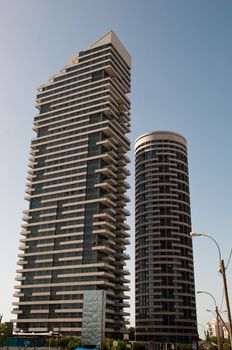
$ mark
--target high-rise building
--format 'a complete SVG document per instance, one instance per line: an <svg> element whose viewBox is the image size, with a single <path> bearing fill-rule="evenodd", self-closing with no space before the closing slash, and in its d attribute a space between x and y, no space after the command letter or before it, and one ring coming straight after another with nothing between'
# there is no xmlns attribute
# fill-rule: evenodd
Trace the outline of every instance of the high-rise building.
<svg viewBox="0 0 232 350"><path fill-rule="evenodd" d="M136 339L140 341L150 341L161 344L176 343L188 343L197 338L195 295L192 242L190 235L191 225L188 168L186 140L181 135L171 132L162 131L148 133L138 138L135 143L136 181L136 255L135 259L136 265Z"/></svg>
<svg viewBox="0 0 232 350"><path fill-rule="evenodd" d="M17 327L16 331L31 332L58 332L64 335L73 335L82 338L83 343L99 344L104 337L122 338L125 326L124 307L128 306L124 292L128 290L125 266L125 260L129 258L125 251L128 240L126 217L129 213L125 208L128 198L125 194L129 186L125 179L129 174L126 165L129 161L126 154L130 147L130 143L126 135L130 130L130 102L126 95L130 92L130 75L131 59L128 52L114 33L110 31L95 42L87 49L72 56L68 65L63 68L60 73L51 77L49 82L38 88L36 103L39 113L35 116L33 129L37 135L32 139L27 180L26 198L29 202L29 208L24 211L21 242L17 274L16 280L20 282L15 295L20 300L14 301Z"/></svg>

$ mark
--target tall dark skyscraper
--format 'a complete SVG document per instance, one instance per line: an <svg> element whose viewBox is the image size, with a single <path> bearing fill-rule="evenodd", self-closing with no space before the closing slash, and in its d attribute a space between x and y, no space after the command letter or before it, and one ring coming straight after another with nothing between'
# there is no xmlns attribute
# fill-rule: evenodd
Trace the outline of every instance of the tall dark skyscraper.
<svg viewBox="0 0 232 350"><path fill-rule="evenodd" d="M136 339L140 341L150 341L161 344L168 343L191 343L197 336L195 294L192 243L190 235L191 226L187 149L186 140L181 135L172 132L160 131L143 135L136 140L135 144L136 170L135 168L136 180L136 267Z"/></svg>
<svg viewBox="0 0 232 350"><path fill-rule="evenodd" d="M37 136L32 139L26 190L29 207L24 213L24 220L18 265L19 265L15 297L20 298L15 304L17 331L32 332L59 332L63 335L72 335L81 337L83 343L99 344L104 337L122 338L125 329L124 308L128 306L124 292L129 289L126 285L128 272L124 268L126 258L125 249L128 242L128 226L125 222L128 212L125 208L128 197L124 194L129 186L125 179L129 173L126 167L129 160L126 154L130 147L130 143L126 135L130 130L130 102L126 95L130 92L130 74L131 60L130 55L114 33L110 31L85 50L72 56L68 65L38 89L36 104L39 112L34 119L34 130Z"/></svg>

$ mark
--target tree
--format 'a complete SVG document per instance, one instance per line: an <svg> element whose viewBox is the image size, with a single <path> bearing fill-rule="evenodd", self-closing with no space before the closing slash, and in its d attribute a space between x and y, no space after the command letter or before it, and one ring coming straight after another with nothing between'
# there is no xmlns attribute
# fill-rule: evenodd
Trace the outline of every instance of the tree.
<svg viewBox="0 0 232 350"><path fill-rule="evenodd" d="M63 349L66 349L70 340L70 337L60 337L62 338L58 339L57 344L57 346Z"/></svg>
<svg viewBox="0 0 232 350"><path fill-rule="evenodd" d="M64 337L58 338L60 339L49 337L51 338L47 338L45 343L47 347L57 347L64 350L72 350L81 345L80 339L72 337Z"/></svg>
<svg viewBox="0 0 232 350"><path fill-rule="evenodd" d="M122 340L118 340L118 343L116 347L116 350L126 350L126 342Z"/></svg>
<svg viewBox="0 0 232 350"><path fill-rule="evenodd" d="M126 342L123 340L116 340L112 338L105 338L104 340L102 349L105 350L126 350Z"/></svg>
<svg viewBox="0 0 232 350"><path fill-rule="evenodd" d="M135 328L134 327L130 327L128 328L129 334L129 339L130 341L134 341L135 339Z"/></svg>
<svg viewBox="0 0 232 350"><path fill-rule="evenodd" d="M81 342L80 343L80 339L76 338L71 338L69 341L68 345L67 345L66 349L71 350L75 349L75 348L80 346Z"/></svg>
<svg viewBox="0 0 232 350"><path fill-rule="evenodd" d="M46 338L45 341L45 346L51 348L49 347L54 347L54 348L58 347L57 344L58 340L56 338L48 337L50 338Z"/></svg>
<svg viewBox="0 0 232 350"><path fill-rule="evenodd" d="M5 343L9 332L8 327L6 324L2 323L0 325L0 346L4 346Z"/></svg>
<svg viewBox="0 0 232 350"><path fill-rule="evenodd" d="M113 339L111 338L105 338L103 344L103 350L111 350L113 347Z"/></svg>

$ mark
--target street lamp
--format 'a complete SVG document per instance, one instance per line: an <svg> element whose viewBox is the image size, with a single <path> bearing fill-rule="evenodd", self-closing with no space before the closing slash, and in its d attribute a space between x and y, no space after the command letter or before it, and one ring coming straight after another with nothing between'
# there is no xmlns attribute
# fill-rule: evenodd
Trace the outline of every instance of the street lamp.
<svg viewBox="0 0 232 350"><path fill-rule="evenodd" d="M210 293L206 291L197 291L197 294L206 294L210 296L214 301L215 307L216 318L217 332L216 331L217 335L218 350L221 350L221 345L220 334L219 317L218 307L216 303L216 301L213 295Z"/></svg>
<svg viewBox="0 0 232 350"><path fill-rule="evenodd" d="M221 251L219 246L217 242L212 236L205 234L194 232L192 232L190 233L191 237L197 237L201 236L206 237L212 240L216 245L218 250L219 256L219 272L220 272L222 276L224 289L226 305L228 318L229 330L230 347L232 350L232 323L231 316L230 305L229 301L227 283L226 274L226 270L225 266L224 261L222 258Z"/></svg>

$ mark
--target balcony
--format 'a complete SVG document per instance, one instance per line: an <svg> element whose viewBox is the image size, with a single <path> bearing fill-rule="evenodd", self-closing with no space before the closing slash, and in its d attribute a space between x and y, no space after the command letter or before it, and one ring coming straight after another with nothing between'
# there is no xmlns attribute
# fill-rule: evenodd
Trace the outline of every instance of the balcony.
<svg viewBox="0 0 232 350"><path fill-rule="evenodd" d="M130 230L130 226L127 224L123 222L118 222L118 227L122 228L124 230Z"/></svg>
<svg viewBox="0 0 232 350"><path fill-rule="evenodd" d="M19 259L17 263L17 265L18 265L22 266L27 264L27 262L23 259Z"/></svg>
<svg viewBox="0 0 232 350"><path fill-rule="evenodd" d="M106 191L109 191L116 192L116 189L111 185L109 180L107 180L98 184L95 184L95 188L101 188Z"/></svg>
<svg viewBox="0 0 232 350"><path fill-rule="evenodd" d="M118 211L122 213L122 214L126 216L130 216L130 214L129 210L128 210L125 208L118 208Z"/></svg>
<svg viewBox="0 0 232 350"><path fill-rule="evenodd" d="M28 165L29 168L34 169L36 164L38 164L36 162L32 161L29 160Z"/></svg>
<svg viewBox="0 0 232 350"><path fill-rule="evenodd" d="M15 293L14 292L13 297L18 298L25 296L24 295L24 293Z"/></svg>
<svg viewBox="0 0 232 350"><path fill-rule="evenodd" d="M120 180L122 178L123 179L128 176L130 176L130 172L127 168L123 168L121 173L118 177Z"/></svg>
<svg viewBox="0 0 232 350"><path fill-rule="evenodd" d="M25 245L21 245L17 248L20 250L24 250L23 251L29 248L29 246Z"/></svg>
<svg viewBox="0 0 232 350"><path fill-rule="evenodd" d="M130 280L127 279L122 276L124 275L120 274L119 276L119 274L115 276L115 282L118 283L128 283L126 284L130 283ZM117 273L115 270L115 275Z"/></svg>
<svg viewBox="0 0 232 350"><path fill-rule="evenodd" d="M34 173L33 169L29 168L28 167L27 173L32 176L35 177L34 174Z"/></svg>
<svg viewBox="0 0 232 350"><path fill-rule="evenodd" d="M115 241L120 244L120 248L121 250L121 245L129 245L130 243L131 242L127 239L123 237L116 237Z"/></svg>
<svg viewBox="0 0 232 350"><path fill-rule="evenodd" d="M120 271L122 272L121 273L124 275L130 276L129 275L131 274L129 270L128 269L124 269Z"/></svg>
<svg viewBox="0 0 232 350"><path fill-rule="evenodd" d="M117 150L116 146L114 145L112 140L114 139L109 138L101 141L99 141L95 144L97 145L101 145L108 149L112 149L112 148L116 150Z"/></svg>
<svg viewBox="0 0 232 350"><path fill-rule="evenodd" d="M122 229L117 229L119 230L116 230L117 237L129 238L130 236L130 234L126 232L126 231Z"/></svg>
<svg viewBox="0 0 232 350"><path fill-rule="evenodd" d="M27 181L26 183L26 187L29 188L33 187L32 186L32 181Z"/></svg>
<svg viewBox="0 0 232 350"><path fill-rule="evenodd" d="M121 156L121 157L118 161L118 165L120 166L124 166L128 164L130 161L128 161L128 160L123 157L125 156ZM128 132L129 132L129 130L125 130Z"/></svg>
<svg viewBox="0 0 232 350"><path fill-rule="evenodd" d="M26 278L21 276L22 275L18 275L15 279L15 281L22 281L26 280Z"/></svg>
<svg viewBox="0 0 232 350"><path fill-rule="evenodd" d="M100 235L98 236L111 237L115 237L115 234L109 230L105 229L96 229L98 230L93 230L93 234Z"/></svg>
<svg viewBox="0 0 232 350"><path fill-rule="evenodd" d="M20 233L22 236L26 236L29 234L27 233L31 233L25 229L22 229Z"/></svg>
<svg viewBox="0 0 232 350"><path fill-rule="evenodd" d="M126 292L130 291L130 288L127 286L125 286L120 284L116 284L115 287L116 290L124 291L128 291Z"/></svg>
<svg viewBox="0 0 232 350"><path fill-rule="evenodd" d="M116 206L115 202L108 198L107 197L106 195L102 195L104 196L100 198L100 200L105 206L110 207L116 207Z"/></svg>
<svg viewBox="0 0 232 350"><path fill-rule="evenodd" d="M31 172L28 171L28 176L25 178L29 181L33 181L31 180L36 176L32 174L34 173L30 171Z"/></svg>
<svg viewBox="0 0 232 350"><path fill-rule="evenodd" d="M99 246L101 245L92 247L92 250L95 251L99 251L103 252L107 254L114 254L114 250L109 247L105 245L103 245Z"/></svg>
<svg viewBox="0 0 232 350"><path fill-rule="evenodd" d="M107 177L114 178L118 177L117 176L116 172L117 168L113 166L109 166L111 167L106 167L99 169L98 169L94 172L99 173L100 173Z"/></svg>
<svg viewBox="0 0 232 350"><path fill-rule="evenodd" d="M109 215L112 213L105 212L104 213L94 214L93 217L94 219L98 219L98 218L102 219L102 218L106 220L107 222L107 220L115 222L116 220L113 216Z"/></svg>
<svg viewBox="0 0 232 350"><path fill-rule="evenodd" d="M126 260L130 260L130 256L126 253L117 253L117 255L119 255L121 259Z"/></svg>
<svg viewBox="0 0 232 350"><path fill-rule="evenodd" d="M113 262L115 262L115 258L113 256L110 255L102 257L102 258L103 261L107 261L108 263L108 261L112 263Z"/></svg>
<svg viewBox="0 0 232 350"><path fill-rule="evenodd" d="M32 194L33 190L28 188L26 188L25 191L25 193L29 195L30 196Z"/></svg>
<svg viewBox="0 0 232 350"><path fill-rule="evenodd" d="M23 215L22 218L23 221L28 222L28 221L30 217L29 215Z"/></svg>
<svg viewBox="0 0 232 350"><path fill-rule="evenodd" d="M115 164L116 166L117 162L113 156L112 151L111 151L107 153L103 153L101 157L102 158L106 161L107 161L111 164L109 165L114 164Z"/></svg>
<svg viewBox="0 0 232 350"><path fill-rule="evenodd" d="M124 179L124 183L127 189L130 189L130 184L126 181Z"/></svg>
<svg viewBox="0 0 232 350"><path fill-rule="evenodd" d="M32 130L36 132L38 131L38 126L36 122L34 122L33 125Z"/></svg>
<svg viewBox="0 0 232 350"><path fill-rule="evenodd" d="M17 308L16 308L12 310L12 314L22 314L22 310L20 310Z"/></svg>
<svg viewBox="0 0 232 350"><path fill-rule="evenodd" d="M116 226L111 223L107 221L96 221L98 222L93 222L93 226L98 226L114 230L116 229Z"/></svg>

